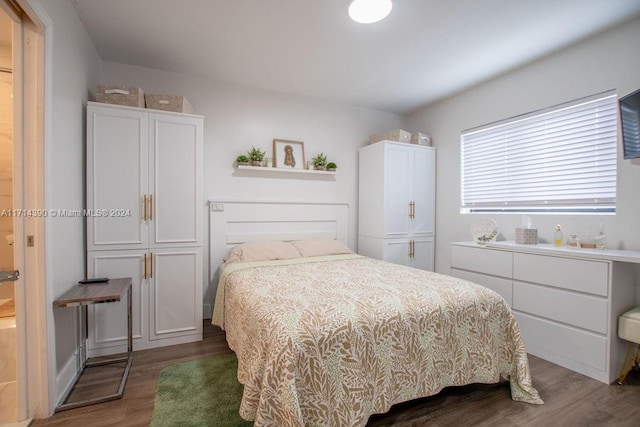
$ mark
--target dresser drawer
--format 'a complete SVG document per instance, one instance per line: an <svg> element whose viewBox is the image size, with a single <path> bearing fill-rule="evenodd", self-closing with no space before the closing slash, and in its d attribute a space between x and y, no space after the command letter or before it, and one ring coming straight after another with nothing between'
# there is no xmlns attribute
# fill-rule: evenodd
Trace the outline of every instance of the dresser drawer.
<svg viewBox="0 0 640 427"><path fill-rule="evenodd" d="M606 334L608 330L608 323L607 310L608 302L604 298L557 289L529 284L516 281L513 284L513 309L586 329L602 334Z"/></svg>
<svg viewBox="0 0 640 427"><path fill-rule="evenodd" d="M565 367L586 374L591 370L607 372L607 339L603 336L562 325L546 320L533 317L519 312L515 312L516 317L527 352Z"/></svg>
<svg viewBox="0 0 640 427"><path fill-rule="evenodd" d="M458 246L452 245L451 267L464 270L468 270L492 275L510 278L512 277L512 269L513 253L505 251L487 249L483 247L472 247Z"/></svg>
<svg viewBox="0 0 640 427"><path fill-rule="evenodd" d="M486 287L496 292L502 296L510 307L512 304L512 280L498 277L481 274L464 270L460 270L455 268L451 268L451 276L470 281Z"/></svg>
<svg viewBox="0 0 640 427"><path fill-rule="evenodd" d="M530 254L514 253L513 264L513 277L517 280L536 283L603 296L608 296L609 268L609 262L593 261Z"/></svg>

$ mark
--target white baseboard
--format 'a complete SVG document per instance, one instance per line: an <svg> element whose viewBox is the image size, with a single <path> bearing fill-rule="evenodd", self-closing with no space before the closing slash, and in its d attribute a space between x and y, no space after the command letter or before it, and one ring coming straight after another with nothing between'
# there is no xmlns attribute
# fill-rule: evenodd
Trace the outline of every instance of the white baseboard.
<svg viewBox="0 0 640 427"><path fill-rule="evenodd" d="M77 374L77 359L78 355L75 351L69 358L62 369L60 371L56 378L56 401L63 397L67 391L73 386L73 382Z"/></svg>

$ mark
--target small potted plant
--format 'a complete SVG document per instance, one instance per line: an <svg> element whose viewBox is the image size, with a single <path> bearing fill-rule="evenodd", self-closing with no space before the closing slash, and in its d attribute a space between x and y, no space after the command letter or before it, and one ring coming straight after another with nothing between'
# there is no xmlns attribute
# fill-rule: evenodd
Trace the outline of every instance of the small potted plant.
<svg viewBox="0 0 640 427"><path fill-rule="evenodd" d="M326 169L327 161L327 157L322 152L312 159L315 171L316 170L324 170Z"/></svg>
<svg viewBox="0 0 640 427"><path fill-rule="evenodd" d="M250 159L245 155L239 155L236 159L237 165L240 166L244 166L249 165Z"/></svg>
<svg viewBox="0 0 640 427"><path fill-rule="evenodd" d="M328 162L326 166L326 170L329 171L334 171L338 168L337 167L336 163L332 162Z"/></svg>
<svg viewBox="0 0 640 427"><path fill-rule="evenodd" d="M251 151L250 149L247 154L252 166L261 166L263 161L266 154L266 152L252 146L252 147Z"/></svg>

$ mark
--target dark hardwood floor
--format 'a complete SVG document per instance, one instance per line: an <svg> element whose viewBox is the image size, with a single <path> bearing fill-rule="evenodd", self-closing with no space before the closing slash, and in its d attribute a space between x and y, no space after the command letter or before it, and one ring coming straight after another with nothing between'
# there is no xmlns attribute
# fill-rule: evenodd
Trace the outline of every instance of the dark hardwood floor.
<svg viewBox="0 0 640 427"><path fill-rule="evenodd" d="M505 381L492 385L475 385L445 389L438 395L394 406L388 413L371 416L368 426L543 426L640 426L640 371L632 371L624 385L606 385L533 356L529 357L534 385L545 402L545 405L533 405L511 401L509 383ZM226 343L224 332L204 321L204 340L200 342L135 352L133 367L122 399L60 412L47 419L34 420L31 426L148 426L150 422L159 372L165 367L174 364L231 352ZM117 388L117 381L112 380L117 373L118 366L99 368L88 376L86 382L99 393L112 392ZM85 398L89 396L90 389L79 383L76 392ZM78 395L72 395L71 400L78 399Z"/></svg>

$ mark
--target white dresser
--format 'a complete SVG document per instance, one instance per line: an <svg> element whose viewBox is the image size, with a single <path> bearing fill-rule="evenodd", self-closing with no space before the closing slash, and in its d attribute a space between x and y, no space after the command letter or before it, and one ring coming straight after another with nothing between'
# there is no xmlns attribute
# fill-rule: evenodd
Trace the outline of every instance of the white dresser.
<svg viewBox="0 0 640 427"><path fill-rule="evenodd" d="M452 243L451 264L451 275L478 283L496 291L508 302L517 318L527 352L605 383L611 383L617 378L627 343L617 337L617 322L619 315L634 307L635 289L634 280L636 263L640 263L640 252L630 251L560 248L545 244L522 245L511 242L496 242L483 246L470 242Z"/></svg>

